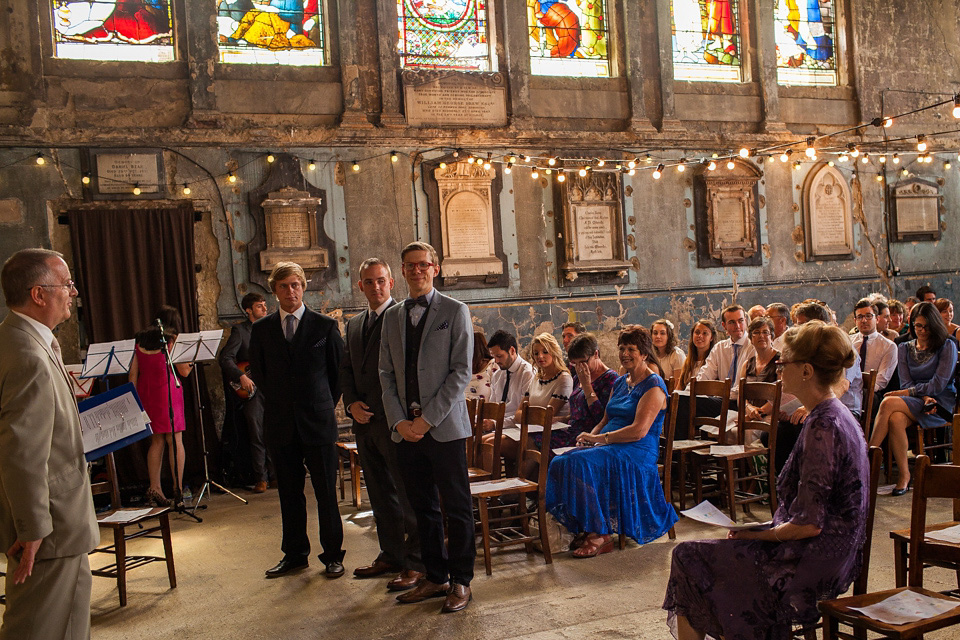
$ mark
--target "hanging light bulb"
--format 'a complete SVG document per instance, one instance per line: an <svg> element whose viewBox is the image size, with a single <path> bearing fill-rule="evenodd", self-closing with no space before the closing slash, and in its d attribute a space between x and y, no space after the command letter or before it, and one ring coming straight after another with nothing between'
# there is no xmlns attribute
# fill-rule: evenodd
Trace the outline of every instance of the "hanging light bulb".
<svg viewBox="0 0 960 640"><path fill-rule="evenodd" d="M815 141L815 137L810 136L806 140L806 146L805 153L808 157L812 158L816 157L816 150L814 145Z"/></svg>
<svg viewBox="0 0 960 640"><path fill-rule="evenodd" d="M901 175L906 176L909 174L908 170L905 166L901 171Z"/></svg>
<svg viewBox="0 0 960 640"><path fill-rule="evenodd" d="M739 154L741 158L746 158L750 156L750 151L748 148L744 147L739 150Z"/></svg>
<svg viewBox="0 0 960 640"><path fill-rule="evenodd" d="M801 165L800 161L796 161L793 166L794 170L800 170L801 166Z"/></svg>
<svg viewBox="0 0 960 640"><path fill-rule="evenodd" d="M708 163L707 168L710 171L714 171L717 167L717 163L713 160L712 160Z"/></svg>
<svg viewBox="0 0 960 640"><path fill-rule="evenodd" d="M36 154L36 164L41 166L45 164L45 159L41 153Z"/></svg>
<svg viewBox="0 0 960 640"><path fill-rule="evenodd" d="M665 164L659 163L653 173L653 178L657 180L661 178L663 170L665 169L664 165Z"/></svg>
<svg viewBox="0 0 960 640"><path fill-rule="evenodd" d="M544 172L548 176L552 174L553 170L549 168L546 168Z"/></svg>
<svg viewBox="0 0 960 640"><path fill-rule="evenodd" d="M554 157L550 157L548 160L548 165L551 166L551 167L556 165L557 161L558 160Z"/></svg>
<svg viewBox="0 0 960 640"><path fill-rule="evenodd" d="M534 179L538 179L539 177L539 173L537 169L535 168L534 168L531 173L531 178Z"/></svg>
<svg viewBox="0 0 960 640"><path fill-rule="evenodd" d="M848 147L849 153L853 158L857 158L860 154L860 152L858 148L853 144L849 144Z"/></svg>
<svg viewBox="0 0 960 640"><path fill-rule="evenodd" d="M712 155L712 158L716 159L719 158L719 154L716 152L715 151Z"/></svg>
<svg viewBox="0 0 960 640"><path fill-rule="evenodd" d="M869 155L868 153L864 153L861 158L861 163L866 164L870 163L869 162Z"/></svg>
<svg viewBox="0 0 960 640"><path fill-rule="evenodd" d="M605 160L601 159L597 159L596 162L597 166L600 167L604 167L605 165Z"/></svg>
<svg viewBox="0 0 960 640"><path fill-rule="evenodd" d="M458 148L452 152L452 157L457 158L458 158L462 149Z"/></svg>
<svg viewBox="0 0 960 640"><path fill-rule="evenodd" d="M831 160L827 162L828 166L833 167L835 166L835 162L832 160Z"/></svg>
<svg viewBox="0 0 960 640"><path fill-rule="evenodd" d="M954 97L954 105L952 110L952 114L954 118L960 119L960 93L956 93Z"/></svg>
<svg viewBox="0 0 960 640"><path fill-rule="evenodd" d="M271 163L275 162L275 157L273 153L269 153L266 157L266 162Z"/></svg>
<svg viewBox="0 0 960 640"><path fill-rule="evenodd" d="M729 159L725 167L729 170L733 170L736 166L734 161L732 160L734 159Z"/></svg>
<svg viewBox="0 0 960 640"><path fill-rule="evenodd" d="M565 182L566 179L565 174L563 169L560 169L557 176L557 181L561 183Z"/></svg>
<svg viewBox="0 0 960 640"><path fill-rule="evenodd" d="M628 168L632 169L636 167L637 161L636 159L631 159L627 164Z"/></svg>
<svg viewBox="0 0 960 640"><path fill-rule="evenodd" d="M876 179L877 182L882 182L884 178L882 173L878 173L875 179Z"/></svg>
<svg viewBox="0 0 960 640"><path fill-rule="evenodd" d="M138 182L136 183L133 189L133 195L137 196L141 195L142 192Z"/></svg>
<svg viewBox="0 0 960 640"><path fill-rule="evenodd" d="M390 159L392 163L394 163L398 162L398 156L396 151L391 151Z"/></svg>
<svg viewBox="0 0 960 640"><path fill-rule="evenodd" d="M686 170L686 166L685 165L688 159L684 158L680 158L680 162L677 166L677 171L682 173Z"/></svg>
<svg viewBox="0 0 960 640"><path fill-rule="evenodd" d="M646 154L644 161L647 164L652 164L652 160L653 160L650 154Z"/></svg>
<svg viewBox="0 0 960 640"><path fill-rule="evenodd" d="M91 177L89 172L85 172L82 176L81 180L82 184L87 185L91 184Z"/></svg>
<svg viewBox="0 0 960 640"><path fill-rule="evenodd" d="M924 153L927 149L927 145L924 134L917 135L917 150Z"/></svg>
<svg viewBox="0 0 960 640"><path fill-rule="evenodd" d="M308 170L313 171L317 170L316 169L316 165L315 160L311 159L308 164Z"/></svg>
<svg viewBox="0 0 960 640"><path fill-rule="evenodd" d="M892 159L893 164L895 164L895 165L900 163L900 159L897 153L894 153Z"/></svg>
<svg viewBox="0 0 960 640"><path fill-rule="evenodd" d="M184 183L182 192L185 196L189 196L191 193L191 189L187 183Z"/></svg>
<svg viewBox="0 0 960 640"><path fill-rule="evenodd" d="M517 160L517 156L511 153L510 153L507 159L509 164L515 164Z"/></svg>
<svg viewBox="0 0 960 640"><path fill-rule="evenodd" d="M511 174L512 172L513 163L509 161L504 169L504 173L507 174Z"/></svg>
<svg viewBox="0 0 960 640"><path fill-rule="evenodd" d="M629 176L634 176L636 173L636 169L632 168L627 171Z"/></svg>
<svg viewBox="0 0 960 640"><path fill-rule="evenodd" d="M484 171L485 170L490 170L490 169L492 165L492 153L488 153L487 159L486 160L483 164Z"/></svg>
<svg viewBox="0 0 960 640"><path fill-rule="evenodd" d="M885 154L883 154L878 157L878 161L882 164L884 164L887 162L887 158Z"/></svg>
<svg viewBox="0 0 960 640"><path fill-rule="evenodd" d="M352 169L355 173L360 171L360 166L357 160L352 161ZM446 163L441 162L440 164L440 168L444 168L446 167Z"/></svg>
<svg viewBox="0 0 960 640"><path fill-rule="evenodd" d="M588 167L583 167L578 171L578 175L581 177L585 177L586 176L588 171Z"/></svg>
<svg viewBox="0 0 960 640"><path fill-rule="evenodd" d="M951 162L949 160L945 160L943 166L945 170L949 170L952 166Z"/></svg>
<svg viewBox="0 0 960 640"><path fill-rule="evenodd" d="M618 172L622 170L623 166L619 163L618 162L615 166L615 168Z"/></svg>
<svg viewBox="0 0 960 640"><path fill-rule="evenodd" d="M838 158L839 162L844 163L846 163L849 159L848 155L846 152L842 152Z"/></svg>
<svg viewBox="0 0 960 640"><path fill-rule="evenodd" d="M784 163L788 162L790 157L792 154L793 150L791 149L787 149L781 153L780 157L780 161Z"/></svg>
<svg viewBox="0 0 960 640"><path fill-rule="evenodd" d="M236 183L237 179L236 175L235 175L232 171L228 173L228 182L232 183Z"/></svg>
<svg viewBox="0 0 960 640"><path fill-rule="evenodd" d="M523 156L523 160L525 163L529 163L531 160L531 156L527 155L525 155Z"/></svg>
<svg viewBox="0 0 960 640"><path fill-rule="evenodd" d="M894 123L894 122L893 118L889 117L885 117L883 120L883 127L886 128L891 128Z"/></svg>
<svg viewBox="0 0 960 640"><path fill-rule="evenodd" d="M468 154L467 161L469 164L473 164L477 161L476 160L473 156Z"/></svg>

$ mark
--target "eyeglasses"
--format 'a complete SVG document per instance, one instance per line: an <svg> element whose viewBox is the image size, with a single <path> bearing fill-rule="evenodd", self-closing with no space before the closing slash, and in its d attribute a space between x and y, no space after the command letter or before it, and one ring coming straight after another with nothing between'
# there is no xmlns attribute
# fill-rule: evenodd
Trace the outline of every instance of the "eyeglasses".
<svg viewBox="0 0 960 640"><path fill-rule="evenodd" d="M921 330L925 332L931 331L930 330L929 325L925 323L921 324L914 322L913 326L915 331L919 331Z"/></svg>
<svg viewBox="0 0 960 640"><path fill-rule="evenodd" d="M66 283L62 284L38 284L33 286L38 286L44 288L65 288L71 292L77 289L76 288L74 281L71 280Z"/></svg>
<svg viewBox="0 0 960 640"><path fill-rule="evenodd" d="M419 263L405 262L402 264L404 270L409 272L413 272L419 269L421 271L426 271L432 267L437 266L436 263L428 262L424 261Z"/></svg>
<svg viewBox="0 0 960 640"><path fill-rule="evenodd" d="M862 314L858 315L855 316L858 321L863 320L868 320L873 318L876 317L874 313L870 313L866 314Z"/></svg>
<svg viewBox="0 0 960 640"><path fill-rule="evenodd" d="M776 367L778 372L782 372L785 367L790 364L803 364L803 361L787 361L781 360L776 363Z"/></svg>
<svg viewBox="0 0 960 640"><path fill-rule="evenodd" d="M759 330L752 332L751 336L762 336L769 337L772 335L770 331L766 330Z"/></svg>

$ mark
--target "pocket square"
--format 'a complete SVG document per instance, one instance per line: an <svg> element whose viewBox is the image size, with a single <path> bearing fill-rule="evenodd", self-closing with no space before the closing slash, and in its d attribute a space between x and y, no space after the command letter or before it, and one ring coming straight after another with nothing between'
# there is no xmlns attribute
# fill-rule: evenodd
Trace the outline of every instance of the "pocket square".
<svg viewBox="0 0 960 640"><path fill-rule="evenodd" d="M327 338L325 337L323 338L313 345L313 348L321 348L326 345Z"/></svg>
<svg viewBox="0 0 960 640"><path fill-rule="evenodd" d="M445 321L439 325L435 330L440 331L448 328L449 326L449 322Z"/></svg>

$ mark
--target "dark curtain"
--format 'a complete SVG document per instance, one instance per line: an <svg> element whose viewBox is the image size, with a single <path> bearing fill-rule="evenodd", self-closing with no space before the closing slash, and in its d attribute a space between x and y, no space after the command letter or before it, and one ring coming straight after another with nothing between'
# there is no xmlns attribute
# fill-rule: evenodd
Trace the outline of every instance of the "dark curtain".
<svg viewBox="0 0 960 640"><path fill-rule="evenodd" d="M77 282L82 302L81 318L90 344L129 339L150 323L160 306L167 304L177 308L182 316L184 333L199 331L194 238L194 213L191 204L176 207L148 209L69 210L69 221ZM186 454L184 475L186 484L195 486L203 477L203 452L199 427L198 411L199 401L203 404L208 448L216 446L217 438L210 411L206 385L200 380L200 399L196 395L194 377L203 371L199 368L183 381L187 428L183 438ZM149 438L119 450L115 455L120 485L126 487L148 485L146 458ZM169 465L165 461L162 467L165 486L172 486ZM111 386L126 383L125 378L116 376L110 380Z"/></svg>

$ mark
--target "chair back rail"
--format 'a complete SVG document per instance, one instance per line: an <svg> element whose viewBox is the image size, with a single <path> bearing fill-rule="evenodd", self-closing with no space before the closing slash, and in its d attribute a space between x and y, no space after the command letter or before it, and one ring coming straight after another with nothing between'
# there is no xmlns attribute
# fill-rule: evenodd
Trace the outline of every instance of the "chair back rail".
<svg viewBox="0 0 960 640"><path fill-rule="evenodd" d="M928 560L941 559L957 562L957 553L952 548L945 553L950 557L940 558L944 553L946 546L924 542L928 499L935 498L960 499L960 465L933 465L927 455L917 457L915 470L916 476L911 514L911 520L908 583L910 587L923 587L923 566Z"/></svg>
<svg viewBox="0 0 960 640"><path fill-rule="evenodd" d="M861 417L860 421L863 432L866 438L869 439L869 435L875 398L875 394L874 389L879 372L875 369L871 369L863 375L863 398L861 406Z"/></svg>
<svg viewBox="0 0 960 640"><path fill-rule="evenodd" d="M487 419L494 421L495 425L494 431L492 465L492 479L496 479L500 478L501 474L502 461L501 456L501 440L503 433L506 403L483 402L478 413L478 421L481 426L481 432L483 421Z"/></svg>
<svg viewBox="0 0 960 640"><path fill-rule="evenodd" d="M538 463L538 480L539 488L538 493L544 495L550 456L550 445L553 417L553 407L543 407L531 405L525 400L521 406L520 436L518 462L518 470L523 469L525 461L530 460ZM528 449L529 439L529 425L537 425L543 428L540 450Z"/></svg>
<svg viewBox="0 0 960 640"><path fill-rule="evenodd" d="M480 448L479 443L482 436L482 421L480 418L480 410L484 402L482 397L476 398L466 398L466 405L468 417L471 427L471 435L467 440L466 448L467 456L467 467L473 467L477 466L478 453Z"/></svg>
<svg viewBox="0 0 960 640"><path fill-rule="evenodd" d="M726 435L727 414L730 402L730 392L732 384L730 378L720 381L709 380L700 381L695 378L690 381L689 416L689 424L688 437L692 439L698 439L697 435L701 426L718 426L718 440L720 444L727 444ZM718 418L697 416L697 397L719 397L721 401L721 408Z"/></svg>
<svg viewBox="0 0 960 640"><path fill-rule="evenodd" d="M883 456L881 447L870 447L868 451L869 471L869 488L868 505L864 545L862 549L862 560L861 571L854 583L853 591L854 595L861 595L867 593L867 584L869 572L871 549L877 499L877 491Z"/></svg>

